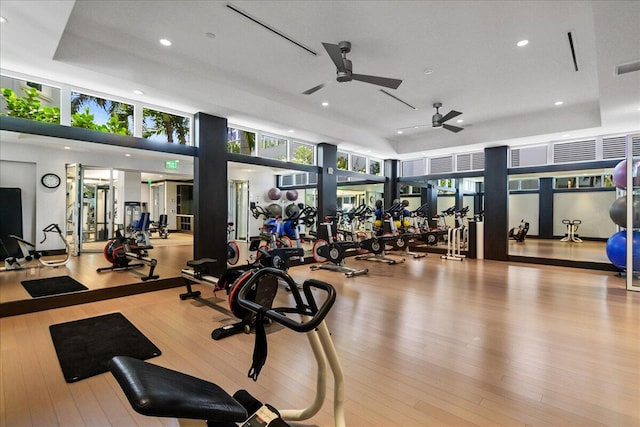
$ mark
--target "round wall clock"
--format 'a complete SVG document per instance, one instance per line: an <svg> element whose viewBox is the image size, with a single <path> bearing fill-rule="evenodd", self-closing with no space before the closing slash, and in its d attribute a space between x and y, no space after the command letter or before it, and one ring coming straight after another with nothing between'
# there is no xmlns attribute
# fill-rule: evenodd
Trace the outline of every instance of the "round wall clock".
<svg viewBox="0 0 640 427"><path fill-rule="evenodd" d="M56 188L61 184L61 180L59 176L55 174L51 173L47 173L42 176L41 181L42 185L46 187L47 188L52 188L50 189Z"/></svg>

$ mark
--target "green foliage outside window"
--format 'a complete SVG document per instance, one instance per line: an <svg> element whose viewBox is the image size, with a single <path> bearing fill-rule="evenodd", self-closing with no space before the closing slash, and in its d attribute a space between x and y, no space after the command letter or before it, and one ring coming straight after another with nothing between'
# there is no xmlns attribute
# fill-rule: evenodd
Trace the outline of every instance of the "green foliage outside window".
<svg viewBox="0 0 640 427"><path fill-rule="evenodd" d="M337 169L344 170L348 170L348 156L346 155L342 155L338 154L337 161L336 163Z"/></svg>
<svg viewBox="0 0 640 427"><path fill-rule="evenodd" d="M133 116L134 109L133 105L75 92L71 92L71 126L89 129L107 133L112 133L122 135L132 135L132 130L129 123ZM99 124L95 122L95 114L90 111L92 106L97 107L105 112L108 116L105 124Z"/></svg>
<svg viewBox="0 0 640 427"><path fill-rule="evenodd" d="M143 138L150 138L153 136L165 136L168 143L172 143L177 142L182 145L186 145L189 141L190 127L190 119L186 117L176 115L151 109L143 108Z"/></svg>
<svg viewBox="0 0 640 427"><path fill-rule="evenodd" d="M89 107L85 107L84 111L74 113L71 118L71 126L76 127L94 130L102 132L111 133L122 135L129 135L128 127L128 123L120 120L117 114L112 114L110 118L106 124L99 125L94 122L94 115L90 113Z"/></svg>
<svg viewBox="0 0 640 427"><path fill-rule="evenodd" d="M291 160L292 162L301 164L305 164L309 165L313 164L313 150L311 147L304 145L298 145Z"/></svg>
<svg viewBox="0 0 640 427"><path fill-rule="evenodd" d="M380 162L376 161L370 161L369 166L369 173L373 175L379 175L380 173Z"/></svg>
<svg viewBox="0 0 640 427"><path fill-rule="evenodd" d="M41 106L41 96L35 88L28 87L23 89L24 96L18 97L11 89L5 88L1 88L2 96L6 100L8 116L21 118L49 123L60 124L60 111L59 107Z"/></svg>
<svg viewBox="0 0 640 427"><path fill-rule="evenodd" d="M232 153L248 155L253 155L255 148L255 144L256 134L251 132L230 128L228 128L227 135L227 152Z"/></svg>

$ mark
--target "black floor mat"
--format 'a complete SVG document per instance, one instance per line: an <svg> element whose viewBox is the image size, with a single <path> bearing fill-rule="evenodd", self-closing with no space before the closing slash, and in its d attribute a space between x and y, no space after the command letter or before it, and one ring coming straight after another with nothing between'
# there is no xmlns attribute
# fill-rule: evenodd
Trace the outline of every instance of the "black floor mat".
<svg viewBox="0 0 640 427"><path fill-rule="evenodd" d="M61 276L55 277L23 281L21 282L23 286L33 298L41 297L88 290L89 289L69 276Z"/></svg>
<svg viewBox="0 0 640 427"><path fill-rule="evenodd" d="M70 383L103 373L108 371L108 363L112 357L119 355L133 357L143 360L160 355L161 351L149 340L127 319L120 312L96 317L59 324L50 326L51 337L66 381Z"/></svg>

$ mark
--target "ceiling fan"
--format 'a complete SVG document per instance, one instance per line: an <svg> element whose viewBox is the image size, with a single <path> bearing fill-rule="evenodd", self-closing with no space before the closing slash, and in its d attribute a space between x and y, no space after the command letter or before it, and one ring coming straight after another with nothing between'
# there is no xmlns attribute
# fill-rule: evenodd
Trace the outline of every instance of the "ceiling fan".
<svg viewBox="0 0 640 427"><path fill-rule="evenodd" d="M376 76L357 74L352 73L353 68L351 60L346 58L346 54L351 51L351 43L347 41L342 41L338 44L322 43L322 44L335 65L337 74L336 80L339 82L346 82L355 80L390 88L397 89L402 82L402 80ZM324 87L327 83L323 83L303 92L303 94L308 95L312 94Z"/></svg>
<svg viewBox="0 0 640 427"><path fill-rule="evenodd" d="M452 110L445 115L440 114L438 109L442 107L442 103L437 102L432 105L436 109L436 113L432 117L432 126L437 128L441 127L455 133L459 132L463 130L463 128L446 124L445 122L449 120L462 114L463 113L453 110Z"/></svg>

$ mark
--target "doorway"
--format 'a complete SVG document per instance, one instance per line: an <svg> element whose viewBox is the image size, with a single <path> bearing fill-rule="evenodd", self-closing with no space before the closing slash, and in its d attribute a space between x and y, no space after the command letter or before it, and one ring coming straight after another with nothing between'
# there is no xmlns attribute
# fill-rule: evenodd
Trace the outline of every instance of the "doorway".
<svg viewBox="0 0 640 427"><path fill-rule="evenodd" d="M229 184L228 213L228 221L234 223L233 230L229 238L233 240L248 241L249 203L249 181L245 181L231 180Z"/></svg>
<svg viewBox="0 0 640 427"><path fill-rule="evenodd" d="M117 216L115 186L118 174L116 170L87 167L79 164L67 165L67 210L66 214L67 220L67 235L71 241L72 253L76 255L82 252L99 252L103 250L104 245L115 233L114 223Z"/></svg>

